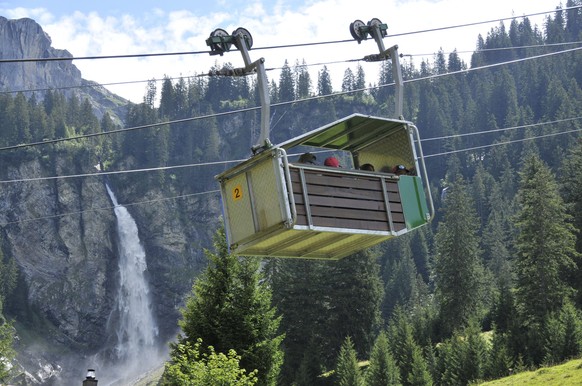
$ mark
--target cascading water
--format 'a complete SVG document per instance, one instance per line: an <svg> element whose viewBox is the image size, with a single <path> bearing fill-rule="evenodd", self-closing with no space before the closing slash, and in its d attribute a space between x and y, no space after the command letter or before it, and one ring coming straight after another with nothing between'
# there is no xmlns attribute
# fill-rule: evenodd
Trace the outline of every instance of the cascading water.
<svg viewBox="0 0 582 386"><path fill-rule="evenodd" d="M119 240L119 270L120 284L115 307L113 311L117 317L111 319L117 321L110 327L115 334L117 339L115 350L116 357L115 361L123 367L123 377L132 376L150 366L149 360L156 357L156 339L159 331L153 316L149 292L149 287L146 278L147 267L145 251L139 239L137 225L125 207L118 204L117 200L110 187L106 185L107 190L113 204L117 222L117 229Z"/></svg>

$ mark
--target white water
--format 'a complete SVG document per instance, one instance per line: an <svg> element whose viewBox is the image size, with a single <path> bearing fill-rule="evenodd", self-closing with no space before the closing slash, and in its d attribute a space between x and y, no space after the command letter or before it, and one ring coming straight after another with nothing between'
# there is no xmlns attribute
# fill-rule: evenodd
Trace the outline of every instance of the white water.
<svg viewBox="0 0 582 386"><path fill-rule="evenodd" d="M109 195L114 205L114 209L117 220L117 229L119 240L119 272L120 282L116 302L116 306L112 312L118 317L111 320L116 322L110 327L117 337L115 352L116 358L112 358L122 369L120 377L131 377L140 372L149 370L150 360L157 356L156 342L158 334L158 329L153 315L149 288L146 276L147 266L145 251L139 239L137 225L125 207L119 205L115 196L110 188L106 186Z"/></svg>

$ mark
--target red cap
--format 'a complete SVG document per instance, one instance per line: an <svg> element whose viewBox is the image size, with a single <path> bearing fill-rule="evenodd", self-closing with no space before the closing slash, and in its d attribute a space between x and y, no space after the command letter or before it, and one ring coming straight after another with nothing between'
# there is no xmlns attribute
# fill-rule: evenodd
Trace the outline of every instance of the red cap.
<svg viewBox="0 0 582 386"><path fill-rule="evenodd" d="M339 167L339 162L337 158L333 157L329 157L325 159L324 164L325 166L334 167Z"/></svg>

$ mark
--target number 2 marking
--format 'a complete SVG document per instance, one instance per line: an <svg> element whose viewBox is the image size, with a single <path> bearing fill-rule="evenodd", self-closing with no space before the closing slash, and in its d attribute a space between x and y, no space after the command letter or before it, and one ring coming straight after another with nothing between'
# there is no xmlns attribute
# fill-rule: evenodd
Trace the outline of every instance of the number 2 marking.
<svg viewBox="0 0 582 386"><path fill-rule="evenodd" d="M232 197L234 201L238 201L238 200L242 199L243 195L242 185L236 185L232 191Z"/></svg>

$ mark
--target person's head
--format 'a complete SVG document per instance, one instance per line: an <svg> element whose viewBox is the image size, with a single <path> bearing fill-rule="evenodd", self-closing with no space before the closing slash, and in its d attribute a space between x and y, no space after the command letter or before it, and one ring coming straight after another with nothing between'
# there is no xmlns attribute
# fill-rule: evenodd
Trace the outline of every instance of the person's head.
<svg viewBox="0 0 582 386"><path fill-rule="evenodd" d="M309 153L305 153L300 156L298 162L303 163L311 164L315 164L316 158L317 157L313 154L308 152Z"/></svg>
<svg viewBox="0 0 582 386"><path fill-rule="evenodd" d="M338 159L336 157L330 156L332 157L327 157L324 162L324 165L330 167L340 167Z"/></svg>
<svg viewBox="0 0 582 386"><path fill-rule="evenodd" d="M360 170L371 171L375 171L375 169L373 165L369 163L364 163L366 164L361 165Z"/></svg>
<svg viewBox="0 0 582 386"><path fill-rule="evenodd" d="M397 165L393 167L392 172L397 175L401 175L409 173L408 172L408 171L404 165Z"/></svg>

